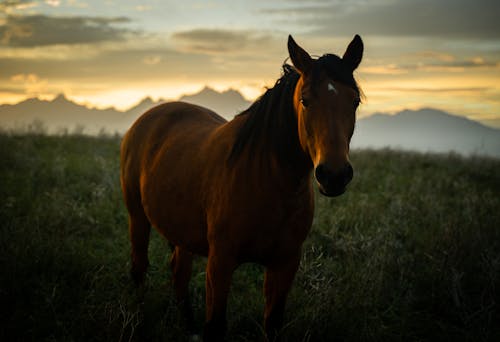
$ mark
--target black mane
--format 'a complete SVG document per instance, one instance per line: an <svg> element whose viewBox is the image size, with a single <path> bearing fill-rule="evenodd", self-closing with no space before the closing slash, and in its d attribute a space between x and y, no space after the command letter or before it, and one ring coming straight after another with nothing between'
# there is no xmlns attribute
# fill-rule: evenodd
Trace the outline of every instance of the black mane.
<svg viewBox="0 0 500 342"><path fill-rule="evenodd" d="M247 109L237 116L247 116L246 121L240 129L238 133L228 161L235 161L247 146L254 152L256 147L259 142L265 145L267 151L274 153L279 161L291 162L293 155L296 151L295 147L299 147L298 142L297 123L293 106L293 96L296 84L300 76L298 72L290 65L284 63L283 68L283 75L278 79L273 88L269 89Z"/></svg>
<svg viewBox="0 0 500 342"><path fill-rule="evenodd" d="M297 121L293 106L293 98L295 87L300 76L293 66L284 63L283 68L283 74L273 87L269 89L247 109L238 115L248 117L239 131L229 157L230 162L234 162L247 146L252 154L256 150L257 144L261 143L265 148L261 149L262 153L273 153L279 161L289 165L293 164L297 157L297 151L301 152L297 129ZM360 91L351 71L340 57L332 54L326 54L314 61L311 84L319 84L319 76L323 70L331 79L347 85L354 89L359 95ZM259 158L262 156L254 156Z"/></svg>

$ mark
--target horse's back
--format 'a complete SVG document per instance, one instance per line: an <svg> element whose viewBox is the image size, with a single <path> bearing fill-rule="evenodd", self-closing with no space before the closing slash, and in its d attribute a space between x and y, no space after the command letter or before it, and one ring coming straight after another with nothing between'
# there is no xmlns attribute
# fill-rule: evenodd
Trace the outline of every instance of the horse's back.
<svg viewBox="0 0 500 342"><path fill-rule="evenodd" d="M171 139L180 134L185 136L185 131L196 132L202 134L226 122L226 120L220 116L206 108L182 102L170 102L154 107L139 117L126 134L123 141L123 148L140 148L141 146L147 148L147 144L157 145L167 139Z"/></svg>
<svg viewBox="0 0 500 342"><path fill-rule="evenodd" d="M215 113L203 107L181 102L170 102L154 107L139 117L125 135L122 142L122 159L137 158L142 160L151 158L163 144L170 144L175 140L190 140L196 143L196 138L201 139L218 126L226 122L226 120Z"/></svg>

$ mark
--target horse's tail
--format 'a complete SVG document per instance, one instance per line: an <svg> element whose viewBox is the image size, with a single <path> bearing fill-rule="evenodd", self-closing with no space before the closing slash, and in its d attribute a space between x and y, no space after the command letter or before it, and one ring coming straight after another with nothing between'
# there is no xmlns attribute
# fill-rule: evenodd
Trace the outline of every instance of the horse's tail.
<svg viewBox="0 0 500 342"><path fill-rule="evenodd" d="M121 147L120 180L125 204L129 214L129 235L132 249L131 252L131 275L135 283L139 285L143 282L146 270L149 264L148 257L148 248L151 225L144 211L142 204L140 186L140 165L138 158L137 146L140 146L140 142L133 141L133 126L122 139Z"/></svg>

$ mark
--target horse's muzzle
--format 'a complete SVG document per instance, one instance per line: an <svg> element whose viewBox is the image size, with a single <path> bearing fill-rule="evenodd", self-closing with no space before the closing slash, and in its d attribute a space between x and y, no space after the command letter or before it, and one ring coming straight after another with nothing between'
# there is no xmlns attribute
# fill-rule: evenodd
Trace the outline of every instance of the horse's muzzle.
<svg viewBox="0 0 500 342"><path fill-rule="evenodd" d="M325 164L320 164L316 167L315 172L315 177L318 183L320 193L326 196L331 197L342 195L345 191L347 186L353 177L353 169L350 163L346 163L341 169L333 171L328 168Z"/></svg>

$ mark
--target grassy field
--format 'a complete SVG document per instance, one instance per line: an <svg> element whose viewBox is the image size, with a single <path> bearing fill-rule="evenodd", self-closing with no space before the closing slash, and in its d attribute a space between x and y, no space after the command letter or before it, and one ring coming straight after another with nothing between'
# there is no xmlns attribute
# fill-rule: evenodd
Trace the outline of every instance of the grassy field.
<svg viewBox="0 0 500 342"><path fill-rule="evenodd" d="M332 200L318 195L314 226L305 244L302 262L289 298L282 337L286 341L500 341L500 160L404 153L388 151L355 151L351 154L356 175L346 195ZM80 136L48 137L34 134L21 136L0 135L0 341L189 341L176 307L167 266L170 250L157 233L153 233L150 251L151 265L144 294L137 293L129 278L129 248L126 216L119 185L119 137L92 138ZM254 341L262 338L262 268L249 263L235 272L228 308L228 341ZM196 259L191 288L197 324L201 332L204 316L204 258Z"/></svg>

